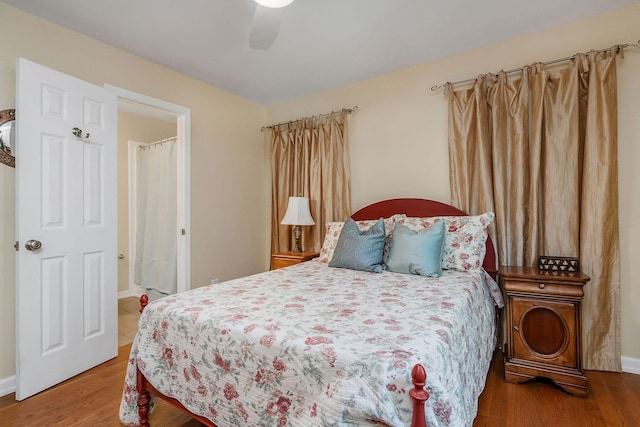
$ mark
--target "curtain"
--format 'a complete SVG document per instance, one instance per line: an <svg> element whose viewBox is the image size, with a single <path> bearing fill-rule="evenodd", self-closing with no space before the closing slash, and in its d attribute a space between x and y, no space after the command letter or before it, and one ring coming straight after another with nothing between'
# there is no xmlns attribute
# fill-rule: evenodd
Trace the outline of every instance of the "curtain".
<svg viewBox="0 0 640 427"><path fill-rule="evenodd" d="M469 90L454 91L448 86L450 175L452 204L473 214L493 210L496 214L494 234L496 238L498 257L500 265L535 266L539 255L580 257L581 269L592 278L584 288L582 318L583 366L587 369L620 371L620 312L617 143L616 55L622 48L615 47L608 51L579 54L564 67L547 70L541 63L526 67L515 81L509 82L503 72L493 76L480 76Z"/></svg>
<svg viewBox="0 0 640 427"><path fill-rule="evenodd" d="M293 250L294 244L291 227L279 224L286 211L289 196L309 197L310 210L316 225L302 228L301 244L304 251L319 251L323 242L326 223L332 221L343 221L351 215L351 208L349 155L347 135L347 112L343 111L322 116L307 118L281 125L275 126L271 129L272 216L271 253Z"/></svg>
<svg viewBox="0 0 640 427"><path fill-rule="evenodd" d="M137 223L134 282L145 289L158 291L162 294L172 294L177 292L177 211L176 207L177 193L177 162L175 141L168 141L156 145L140 147L137 152L136 177L137 207Z"/></svg>

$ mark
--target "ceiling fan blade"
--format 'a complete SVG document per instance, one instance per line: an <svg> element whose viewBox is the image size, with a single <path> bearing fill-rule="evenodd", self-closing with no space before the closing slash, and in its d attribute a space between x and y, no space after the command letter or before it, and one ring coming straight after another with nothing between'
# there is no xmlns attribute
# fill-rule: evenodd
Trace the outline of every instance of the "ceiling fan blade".
<svg viewBox="0 0 640 427"><path fill-rule="evenodd" d="M252 19L249 37L249 44L251 48L259 50L264 50L269 48L275 40L279 32L281 19L281 10L257 5Z"/></svg>

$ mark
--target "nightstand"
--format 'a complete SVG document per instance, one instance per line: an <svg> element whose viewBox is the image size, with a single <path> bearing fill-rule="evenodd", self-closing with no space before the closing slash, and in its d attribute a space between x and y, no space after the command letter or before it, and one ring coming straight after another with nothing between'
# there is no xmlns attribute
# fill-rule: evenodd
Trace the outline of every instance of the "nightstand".
<svg viewBox="0 0 640 427"><path fill-rule="evenodd" d="M588 381L581 368L581 303L583 296L583 286L591 279L583 273L567 273L542 271L534 267L503 267L498 268L499 281L506 295L507 329L507 348L505 364L505 378L506 382L521 383L536 377L546 377L566 391L579 397L588 397Z"/></svg>
<svg viewBox="0 0 640 427"><path fill-rule="evenodd" d="M284 252L272 254L271 261L271 270L285 267L303 262L310 260L319 256L319 252Z"/></svg>

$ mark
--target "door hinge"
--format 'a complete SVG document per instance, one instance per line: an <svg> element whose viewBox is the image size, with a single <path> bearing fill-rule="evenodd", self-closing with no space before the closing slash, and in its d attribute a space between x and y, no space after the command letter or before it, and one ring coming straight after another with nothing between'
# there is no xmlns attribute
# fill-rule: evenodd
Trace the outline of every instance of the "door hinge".
<svg viewBox="0 0 640 427"><path fill-rule="evenodd" d="M181 234L184 235L186 235L186 231L183 227L181 230Z"/></svg>
<svg viewBox="0 0 640 427"><path fill-rule="evenodd" d="M19 241L16 241L14 245L15 251L19 251Z"/></svg>

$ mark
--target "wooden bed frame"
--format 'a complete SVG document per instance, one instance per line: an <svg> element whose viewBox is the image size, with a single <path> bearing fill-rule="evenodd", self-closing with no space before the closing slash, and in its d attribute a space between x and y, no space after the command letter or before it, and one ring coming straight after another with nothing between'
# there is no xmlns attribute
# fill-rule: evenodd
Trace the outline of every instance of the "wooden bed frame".
<svg viewBox="0 0 640 427"><path fill-rule="evenodd" d="M452 206L436 201L414 198L399 198L378 202L360 209L351 216L355 220L367 220L390 217L395 214L405 214L410 217L459 216L467 216L468 214ZM149 426L150 394L161 398L171 405L186 413L206 426L217 427L214 423L204 417L194 414L183 406L178 400L164 395L150 384L138 368L137 373L137 389L139 393L138 410L141 426L145 427ZM414 387L408 392L413 401L413 416L411 427L426 427L424 403L429 399L429 394L424 388L426 381L426 371L422 365L416 364L413 368L411 374ZM484 269L495 279L497 270L494 246L489 236L486 243L487 249L483 265ZM141 306L139 311L142 312L148 303L148 298L145 294L140 297Z"/></svg>

